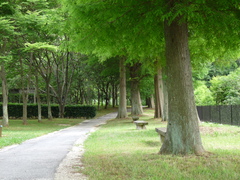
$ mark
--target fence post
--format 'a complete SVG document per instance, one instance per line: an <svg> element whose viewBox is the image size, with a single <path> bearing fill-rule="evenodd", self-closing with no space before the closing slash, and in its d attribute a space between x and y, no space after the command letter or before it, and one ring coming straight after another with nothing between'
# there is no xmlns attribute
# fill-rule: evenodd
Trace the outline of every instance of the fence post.
<svg viewBox="0 0 240 180"><path fill-rule="evenodd" d="M210 117L209 121L212 122L212 109L210 105L209 108L209 114L210 116L209 119Z"/></svg>

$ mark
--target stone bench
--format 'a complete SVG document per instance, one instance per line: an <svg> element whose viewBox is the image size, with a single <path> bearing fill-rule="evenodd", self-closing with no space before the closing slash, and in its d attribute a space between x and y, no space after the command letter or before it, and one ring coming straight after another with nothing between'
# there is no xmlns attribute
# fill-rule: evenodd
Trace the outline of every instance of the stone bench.
<svg viewBox="0 0 240 180"><path fill-rule="evenodd" d="M166 127L162 127L160 128L155 128L155 130L160 136L160 141L163 143L166 135L167 129Z"/></svg>
<svg viewBox="0 0 240 180"><path fill-rule="evenodd" d="M148 125L148 122L144 121L134 121L134 122L136 125L136 129L146 129L146 126L144 125Z"/></svg>

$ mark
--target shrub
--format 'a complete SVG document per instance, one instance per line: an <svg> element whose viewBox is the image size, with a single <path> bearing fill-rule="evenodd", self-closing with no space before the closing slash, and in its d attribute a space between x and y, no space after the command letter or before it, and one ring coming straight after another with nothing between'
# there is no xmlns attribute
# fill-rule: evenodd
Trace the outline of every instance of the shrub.
<svg viewBox="0 0 240 180"><path fill-rule="evenodd" d="M96 113L96 109L94 106L90 106L84 105L86 106L74 105L69 105L65 107L65 112L64 116L68 118L81 118L79 117L91 118L95 117ZM10 118L21 118L23 113L23 106L22 104L10 103L8 105L8 113ZM28 112L28 117L29 117L33 118L38 116L38 108L37 104L28 104L27 110ZM59 110L58 105L51 105L52 115L53 117L57 118L59 115ZM42 117L48 118L48 110L47 105L42 105ZM0 111L0 116L2 116L2 111ZM0 108L2 109L2 104L0 104Z"/></svg>

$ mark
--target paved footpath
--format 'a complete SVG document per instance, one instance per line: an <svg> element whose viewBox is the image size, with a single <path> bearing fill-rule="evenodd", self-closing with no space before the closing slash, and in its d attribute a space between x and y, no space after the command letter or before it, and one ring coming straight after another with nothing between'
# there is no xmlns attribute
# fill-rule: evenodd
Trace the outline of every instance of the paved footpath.
<svg viewBox="0 0 240 180"><path fill-rule="evenodd" d="M54 180L55 174L59 166L64 159L71 150L76 142L83 143L89 134L100 125L105 123L107 120L115 118L117 114L115 113L111 113L96 119L92 119L84 121L78 125L58 131L36 138L26 141L19 145L14 146L0 149L0 180Z"/></svg>

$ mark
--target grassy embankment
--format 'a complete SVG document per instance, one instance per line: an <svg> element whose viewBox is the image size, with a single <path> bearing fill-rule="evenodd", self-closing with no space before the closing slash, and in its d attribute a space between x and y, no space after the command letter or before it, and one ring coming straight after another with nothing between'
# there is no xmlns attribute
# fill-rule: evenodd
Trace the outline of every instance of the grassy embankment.
<svg viewBox="0 0 240 180"><path fill-rule="evenodd" d="M193 180L212 179L225 180L240 179L240 127L207 123L202 123L200 128L201 128L202 139L205 149L211 153L206 156L185 156L159 155L157 154L161 146L158 134L154 131L156 127L162 127L166 126L166 123L156 119L153 119L153 110L145 110L144 115L139 119L148 121L149 123L146 130L136 130L135 126L130 118L122 120L115 119L110 121L89 137L85 143L86 152L83 159L85 168L83 172L88 175L90 180L132 180L136 179L147 180L158 180L163 179L172 180L186 179Z"/></svg>

